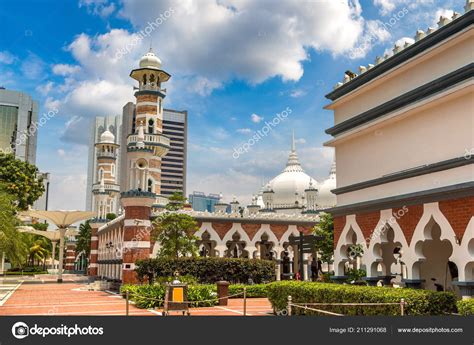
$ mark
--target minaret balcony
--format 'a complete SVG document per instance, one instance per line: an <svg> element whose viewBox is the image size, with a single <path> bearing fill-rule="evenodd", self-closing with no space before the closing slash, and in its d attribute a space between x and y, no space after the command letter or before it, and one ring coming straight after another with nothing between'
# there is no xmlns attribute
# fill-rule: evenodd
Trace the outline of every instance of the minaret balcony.
<svg viewBox="0 0 474 345"><path fill-rule="evenodd" d="M170 139L162 134L145 134L143 140L145 147L153 149L155 155L162 157L167 153L170 148ZM127 139L127 147L132 148L137 147L137 143L140 141L138 134L130 134Z"/></svg>
<svg viewBox="0 0 474 345"><path fill-rule="evenodd" d="M120 185L116 184L106 183L102 186L104 187L104 192L108 193L115 192L119 193L120 191ZM100 192L100 191L102 187L100 183L96 183L92 185L92 192L95 193Z"/></svg>
<svg viewBox="0 0 474 345"><path fill-rule="evenodd" d="M101 151L97 151L96 155L97 159L103 158L116 159L117 157L117 153L113 152L108 152L104 151L104 152Z"/></svg>

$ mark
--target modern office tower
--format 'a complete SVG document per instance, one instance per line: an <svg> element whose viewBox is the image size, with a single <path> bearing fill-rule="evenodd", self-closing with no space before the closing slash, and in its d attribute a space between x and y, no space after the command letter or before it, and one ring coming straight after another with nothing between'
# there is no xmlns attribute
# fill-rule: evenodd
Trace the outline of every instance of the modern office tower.
<svg viewBox="0 0 474 345"><path fill-rule="evenodd" d="M91 126L89 143L88 166L88 171L86 197L86 210L95 210L94 195L93 190L99 191L100 187L99 164L107 166L107 171L114 165L114 171L110 170L110 173L113 173L114 186L108 184L114 188L114 194L120 191L118 184L120 180L120 168L121 160L119 158L120 152L117 146L121 144L120 140L122 133L122 116L118 116L96 117ZM97 144L101 144L101 137L105 132L109 132L104 139L109 142L113 136L111 144L114 148L114 154L106 159L103 154L99 156L99 150L104 147ZM113 206L109 212L118 214L120 206L118 202L112 202ZM108 162L111 158L115 162Z"/></svg>
<svg viewBox="0 0 474 345"><path fill-rule="evenodd" d="M44 187L45 190L43 194L33 205L33 209L38 210L48 210L49 198L50 175L50 173L40 173L40 175L43 179L43 183Z"/></svg>
<svg viewBox="0 0 474 345"><path fill-rule="evenodd" d="M191 205L193 210L198 211L202 211L215 212L215 204L219 203L220 195L216 194L212 194L206 195L205 193L201 192L194 191L193 193L189 195L189 202Z"/></svg>
<svg viewBox="0 0 474 345"><path fill-rule="evenodd" d="M166 155L162 157L161 194L165 196L169 196L176 192L180 192L186 196L186 173L187 151L187 111L180 111L168 109L163 109L163 125L162 129L165 136L170 138L170 149ZM129 102L123 108L121 143L122 148L127 147L127 136L136 131L135 125L135 103ZM122 192L126 191L127 182L129 179L127 166L125 165L127 150L121 149L120 156L121 163L120 183Z"/></svg>
<svg viewBox="0 0 474 345"><path fill-rule="evenodd" d="M163 134L170 138L170 150L162 159L162 172L161 191L163 195L168 196L176 192L180 192L184 195L186 195L186 173L187 151L187 111L179 111L167 109L164 109L163 118Z"/></svg>
<svg viewBox="0 0 474 345"><path fill-rule="evenodd" d="M35 164L36 160L37 132L38 128L37 124L38 116L38 103L32 99L30 95L21 92L0 88L0 152L12 153L20 160Z"/></svg>

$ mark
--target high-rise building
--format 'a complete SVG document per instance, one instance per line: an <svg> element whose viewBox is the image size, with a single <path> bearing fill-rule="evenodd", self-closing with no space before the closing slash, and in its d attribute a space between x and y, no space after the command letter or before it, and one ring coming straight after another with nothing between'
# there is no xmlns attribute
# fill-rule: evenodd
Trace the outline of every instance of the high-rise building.
<svg viewBox="0 0 474 345"><path fill-rule="evenodd" d="M30 95L21 92L0 88L0 152L12 153L20 160L35 164L36 160L37 129L31 126L36 123L38 118L38 103L32 99Z"/></svg>
<svg viewBox="0 0 474 345"><path fill-rule="evenodd" d="M119 183L121 168L120 170L121 159L118 159L120 154L119 148L121 143L122 129L122 117L118 115L116 116L96 117L91 127L89 142L88 167L88 172L86 196L86 210L95 210L94 191L96 192L100 190L101 177L104 176L106 170L111 173L103 182L113 182L112 184L106 183L106 186L112 187L114 196L109 202L109 213L119 213L120 206L118 202L112 200L120 190ZM110 157L105 157L101 151L103 147L100 142L109 143L114 152L109 154ZM106 134L105 138L101 138L105 132ZM101 175L100 170L101 166L103 171ZM109 181L112 177L114 181Z"/></svg>
<svg viewBox="0 0 474 345"><path fill-rule="evenodd" d="M43 181L43 185L45 190L42 196L36 200L34 204L33 205L33 209L38 210L48 210L49 198L50 175L50 173L40 173L41 178L42 177Z"/></svg>
<svg viewBox="0 0 474 345"><path fill-rule="evenodd" d="M164 109L163 118L163 134L170 138L170 150L162 159L162 180L161 182L162 194L168 196L176 192L179 192L186 196L186 173L187 151L187 111L179 111L167 109Z"/></svg>
<svg viewBox="0 0 474 345"><path fill-rule="evenodd" d="M180 192L186 196L186 173L187 151L187 111L180 111L168 109L163 109L163 134L170 139L170 149L166 155L161 159L162 163L161 168L161 194L165 196L169 196L176 192ZM136 133L135 122L136 114L135 103L128 102L123 108L121 147L127 147L127 136L131 133ZM126 158L127 150L122 149L120 154L121 166L120 176L121 192L126 191L130 168L125 164Z"/></svg>
<svg viewBox="0 0 474 345"><path fill-rule="evenodd" d="M205 193L201 192L194 191L193 193L189 195L189 202L191 205L193 210L198 211L202 211L215 212L215 206L221 199L220 195L216 194L212 194L206 195Z"/></svg>

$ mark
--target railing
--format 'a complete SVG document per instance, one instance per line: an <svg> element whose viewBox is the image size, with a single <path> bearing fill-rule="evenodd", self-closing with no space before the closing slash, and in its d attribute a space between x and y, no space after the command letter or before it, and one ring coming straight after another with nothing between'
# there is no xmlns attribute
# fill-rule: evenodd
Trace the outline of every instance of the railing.
<svg viewBox="0 0 474 345"><path fill-rule="evenodd" d="M184 301L179 303L187 304L189 306L198 307L199 304L213 303L217 303L221 300L225 300L236 297L242 295L243 299L243 309L242 316L247 316L247 299L246 286L243 291L232 295L228 295L211 299L206 300L194 301ZM155 302L159 304L163 304L167 301L164 300L131 293L128 290L121 296L125 298L125 315L128 316L130 315L129 309L129 304L136 304L129 299L134 296L143 300L147 300ZM164 311L162 315L165 315Z"/></svg>
<svg viewBox="0 0 474 345"><path fill-rule="evenodd" d="M117 156L118 155L114 152L101 151L97 151L96 156L98 158L103 157L110 158L114 158L114 160Z"/></svg>
<svg viewBox="0 0 474 345"><path fill-rule="evenodd" d="M148 84L144 84L146 85L141 84L139 88L139 91L158 91L164 94L165 94L167 90L165 89L161 89L158 85L154 84L155 85Z"/></svg>
<svg viewBox="0 0 474 345"><path fill-rule="evenodd" d="M105 183L104 186L105 191L121 192L120 191L120 186L117 184L109 184ZM92 191L98 191L102 188L101 187L100 183L94 183L92 187Z"/></svg>
<svg viewBox="0 0 474 345"><path fill-rule="evenodd" d="M376 303L293 303L292 296L287 296L287 305L286 314L291 317L292 313L292 308L299 308L305 310L313 311L324 315L339 316L346 316L343 314L332 312L314 307L335 306L376 306L391 305L396 306L397 304L400 308L400 315L403 316L405 315L405 309L406 303L403 297L400 302Z"/></svg>
<svg viewBox="0 0 474 345"><path fill-rule="evenodd" d="M145 144L152 145L158 145L168 147L170 147L170 139L167 137L161 134L145 134L144 136L144 140ZM135 144L139 141L138 138L138 134L132 134L128 136L127 141L127 145L131 144Z"/></svg>

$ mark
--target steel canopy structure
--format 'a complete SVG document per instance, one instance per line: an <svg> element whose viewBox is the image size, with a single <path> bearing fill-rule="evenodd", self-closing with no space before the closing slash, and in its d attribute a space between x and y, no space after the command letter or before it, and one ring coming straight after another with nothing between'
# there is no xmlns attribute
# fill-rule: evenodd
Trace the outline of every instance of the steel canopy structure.
<svg viewBox="0 0 474 345"><path fill-rule="evenodd" d="M21 213L20 216L27 216L40 219L46 220L56 225L58 229L59 237L59 257L58 278L57 280L60 284L62 281L64 248L64 238L68 229L72 224L88 219L95 217L95 212L87 211L80 211L74 210L70 211L64 210L51 211L33 210L29 210Z"/></svg>

